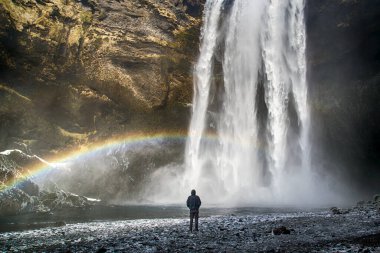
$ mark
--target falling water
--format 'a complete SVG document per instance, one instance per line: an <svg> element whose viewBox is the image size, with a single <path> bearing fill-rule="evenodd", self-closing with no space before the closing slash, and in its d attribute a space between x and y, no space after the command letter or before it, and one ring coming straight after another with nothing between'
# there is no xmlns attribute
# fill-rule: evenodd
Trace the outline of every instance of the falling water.
<svg viewBox="0 0 380 253"><path fill-rule="evenodd" d="M307 99L306 67L305 52L306 47L304 13L304 0L284 0L278 1L256 0L237 0L233 1L207 0L205 7L204 22L201 40L200 55L194 71L194 88L193 111L189 132L186 153L185 187L198 189L206 200L216 202L231 199L244 202L267 201L285 201L290 194L296 199L310 188L311 177L309 132L310 116ZM210 142L210 136L214 136L215 140Z"/></svg>

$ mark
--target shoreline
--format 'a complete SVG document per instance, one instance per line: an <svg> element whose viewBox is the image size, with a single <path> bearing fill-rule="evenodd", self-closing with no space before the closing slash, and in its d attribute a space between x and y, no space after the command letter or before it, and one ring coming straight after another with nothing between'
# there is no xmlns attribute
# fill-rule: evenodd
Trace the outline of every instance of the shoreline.
<svg viewBox="0 0 380 253"><path fill-rule="evenodd" d="M96 221L81 223L73 223L58 227L52 227L25 231L0 233L0 250L10 252L22 251L77 252L169 252L177 251L196 252L295 252L357 252L365 250L369 252L380 252L380 211L374 208L363 207L353 209L345 214L335 214L331 211L255 214L228 214L205 217L200 216L200 232L191 234L188 230L188 218L168 218L104 221ZM290 230L290 234L273 235L272 230L282 226Z"/></svg>
<svg viewBox="0 0 380 253"><path fill-rule="evenodd" d="M13 215L0 216L0 233L21 231L26 230L60 226L59 224L74 223L83 223L95 221L108 221L129 220L171 218L188 218L188 208L182 205L142 205L96 205L81 207L64 208L51 211L38 213L32 212ZM201 217L208 217L222 215L242 215L253 214L257 215L264 214L294 213L301 212L317 212L327 210L329 208L316 208L304 209L292 207L263 207L259 206L253 207L225 207L207 206L201 208Z"/></svg>

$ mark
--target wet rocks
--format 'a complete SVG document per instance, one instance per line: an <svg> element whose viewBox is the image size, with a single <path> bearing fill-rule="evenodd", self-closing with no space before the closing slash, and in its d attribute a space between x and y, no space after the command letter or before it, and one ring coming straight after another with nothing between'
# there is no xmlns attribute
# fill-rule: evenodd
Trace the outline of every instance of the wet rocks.
<svg viewBox="0 0 380 253"><path fill-rule="evenodd" d="M366 235L380 233L380 228L375 226L371 220L380 218L379 215L369 218L359 212L354 212L344 215L329 215L328 211L317 213L302 213L282 214L276 213L268 214L236 215L236 217L226 216L203 217L200 221L200 231L196 233L188 233L188 219L162 219L140 220L70 224L52 229L43 229L21 232L13 232L0 234L0 250L13 251L21 250L28 251L48 251L53 248L54 251L65 252L70 249L73 253L82 251L93 252L127 251L132 252L176 252L180 251L209 252L218 252L222 250L229 252L315 252L333 252L352 247L359 239L351 242L352 238L363 235L361 242L372 251L376 249L377 237L366 237ZM274 229L275 233L285 234L287 236L272 236L266 232L280 219L283 225ZM44 238L44 243L33 243L36 238ZM238 221L243 218L245 230L240 230L242 223ZM221 231L218 229L226 226L230 229ZM295 228L297 232L291 232L290 227ZM10 244L10 238L18 238ZM335 237L331 237L334 230Z"/></svg>
<svg viewBox="0 0 380 253"><path fill-rule="evenodd" d="M2 216L19 214L26 213L48 213L53 210L68 208L74 208L85 207L95 204L91 201L84 197L62 191L54 192L43 191L37 196L31 196L21 190L17 188L12 188L0 192L0 215Z"/></svg>
<svg viewBox="0 0 380 253"><path fill-rule="evenodd" d="M377 207L380 212L380 194L376 194L373 198L373 203L376 207L377 205Z"/></svg>
<svg viewBox="0 0 380 253"><path fill-rule="evenodd" d="M103 253L107 252L107 249L104 247L99 248L96 252L99 253Z"/></svg>
<svg viewBox="0 0 380 253"><path fill-rule="evenodd" d="M37 199L30 196L21 190L16 188L14 188L9 190L0 192L0 214L3 215L12 215L17 214L23 212L33 211L36 207L38 205L38 201Z"/></svg>
<svg viewBox="0 0 380 253"><path fill-rule="evenodd" d="M67 224L63 221L57 221L56 223L55 221L55 226L59 227L64 226Z"/></svg>
<svg viewBox="0 0 380 253"><path fill-rule="evenodd" d="M330 210L332 214L337 215L342 214L342 212L339 208L335 207L331 207Z"/></svg>
<svg viewBox="0 0 380 253"><path fill-rule="evenodd" d="M38 185L33 182L30 180L25 180L17 185L16 187L24 192L30 196L38 196L39 194L39 189Z"/></svg>
<svg viewBox="0 0 380 253"><path fill-rule="evenodd" d="M53 210L55 209L75 207L83 207L87 206L91 204L85 197L76 195L77 194L69 193L61 190L57 192L51 192L43 191L40 195L40 199L42 203Z"/></svg>
<svg viewBox="0 0 380 253"><path fill-rule="evenodd" d="M0 212L0 216L13 215L24 213L47 213L53 210L68 208L73 208L90 206L94 203L85 197L63 191L56 187L48 191L44 190L40 190L39 186L31 180L26 178L24 171L30 166L42 163L42 159L34 155L27 154L20 150L14 149L16 150L7 150L0 153L0 187ZM13 183L13 187L8 186Z"/></svg>
<svg viewBox="0 0 380 253"><path fill-rule="evenodd" d="M330 210L330 212L334 215L346 214L350 212L350 209L342 209L335 207L331 207Z"/></svg>
<svg viewBox="0 0 380 253"><path fill-rule="evenodd" d="M284 226L280 226L280 227L272 229L272 234L274 235L289 234L290 234L291 231Z"/></svg>

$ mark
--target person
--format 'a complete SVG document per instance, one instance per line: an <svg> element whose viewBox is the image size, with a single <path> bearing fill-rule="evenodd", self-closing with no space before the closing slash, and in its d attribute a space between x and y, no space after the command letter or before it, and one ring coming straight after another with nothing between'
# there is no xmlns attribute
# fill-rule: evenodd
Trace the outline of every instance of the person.
<svg viewBox="0 0 380 253"><path fill-rule="evenodd" d="M190 210L190 231L192 231L193 225L193 221L195 218L195 231L198 231L198 223L199 213L199 209L201 205L201 201L199 196L195 194L197 193L196 192L193 188L193 190L191 190L191 194L188 198L187 201L187 206Z"/></svg>

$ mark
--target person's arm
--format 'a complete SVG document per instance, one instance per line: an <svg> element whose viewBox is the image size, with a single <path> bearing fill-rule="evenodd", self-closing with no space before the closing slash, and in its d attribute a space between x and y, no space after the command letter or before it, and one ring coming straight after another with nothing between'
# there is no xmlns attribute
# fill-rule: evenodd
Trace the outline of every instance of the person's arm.
<svg viewBox="0 0 380 253"><path fill-rule="evenodd" d="M198 209L201 205L201 201L199 196L197 196L197 201L196 205L197 203L197 207Z"/></svg>
<svg viewBox="0 0 380 253"><path fill-rule="evenodd" d="M190 208L190 198L189 196L186 202L188 208Z"/></svg>

